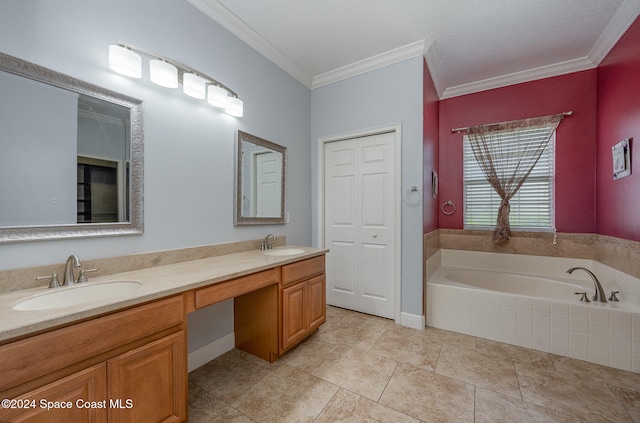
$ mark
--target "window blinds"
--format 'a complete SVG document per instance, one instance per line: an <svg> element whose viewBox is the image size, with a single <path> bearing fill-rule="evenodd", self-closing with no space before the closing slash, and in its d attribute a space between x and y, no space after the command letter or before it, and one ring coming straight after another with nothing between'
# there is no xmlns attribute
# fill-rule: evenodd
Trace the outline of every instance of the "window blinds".
<svg viewBox="0 0 640 423"><path fill-rule="evenodd" d="M554 183L555 131L546 148L530 174L520 189L510 201L510 224L513 229L522 231L533 230L538 231L551 230L555 227L554 216ZM487 181L475 158L467 136L464 135L464 229L491 229L495 227L497 214L502 200ZM517 142L519 136L515 130L508 130L503 132L500 137L500 145L495 146L505 152L504 156L508 157L514 152L528 148L537 143L548 133L545 127L533 127L528 130L533 138L529 143ZM510 175L513 171L513 167L509 168L505 159L502 163L498 156L496 163L496 167L503 170L501 175Z"/></svg>

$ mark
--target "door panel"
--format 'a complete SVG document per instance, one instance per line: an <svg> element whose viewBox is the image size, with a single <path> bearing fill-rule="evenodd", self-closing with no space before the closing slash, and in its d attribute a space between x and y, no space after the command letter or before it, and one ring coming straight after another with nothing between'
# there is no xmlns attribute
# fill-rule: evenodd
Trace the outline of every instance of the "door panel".
<svg viewBox="0 0 640 423"><path fill-rule="evenodd" d="M324 214L325 246L330 249L327 259L327 303L334 305L390 318L395 317L395 218L395 202L399 201L395 186L395 133L386 133L325 144L325 207Z"/></svg>
<svg viewBox="0 0 640 423"><path fill-rule="evenodd" d="M280 216L281 202L281 183L282 155L279 153L262 153L256 155L256 201L253 203L257 205L256 217L276 217Z"/></svg>

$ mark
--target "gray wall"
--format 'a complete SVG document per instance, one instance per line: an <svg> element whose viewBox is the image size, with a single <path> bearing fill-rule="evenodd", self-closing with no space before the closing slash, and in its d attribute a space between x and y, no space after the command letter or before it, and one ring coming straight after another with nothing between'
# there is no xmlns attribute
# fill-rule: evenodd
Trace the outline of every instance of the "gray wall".
<svg viewBox="0 0 640 423"><path fill-rule="evenodd" d="M0 270L62 262L71 252L87 259L262 238L268 232L285 235L290 244L317 245L317 141L320 137L397 123L402 123L402 192L412 185L422 186L422 58L418 57L311 91L186 2L177 0L3 0L0 4L0 50L83 80L144 100L145 150L145 232L143 236L39 242L0 245ZM288 147L288 207L290 222L283 226L233 227L233 189L235 132L239 129ZM244 118L233 118L179 92L158 87L147 80L132 80L114 73L107 67L108 45L120 40L143 47L186 64L218 79L232 88L244 100ZM402 312L422 315L422 259L421 208L402 205ZM206 318L220 321L213 338L225 335L230 328L229 303L223 303L213 309ZM194 337L190 334L190 343L196 348L207 343L204 338L213 335L201 333ZM189 325L200 327L208 325L193 323Z"/></svg>
<svg viewBox="0 0 640 423"><path fill-rule="evenodd" d="M3 0L0 4L0 51L107 88L144 100L145 147L144 152L144 215L145 231L143 236L24 243L0 245L0 270L63 262L69 254L76 253L81 260L261 238L270 232L287 236L288 243L306 245L311 243L310 177L309 170L310 90L222 28L184 0ZM233 194L235 136L238 129L286 146L289 158L288 199L290 221L287 225L248 227L233 227ZM121 40L149 49L211 75L237 92L244 103L244 117L235 119L183 94L178 90L168 90L144 80L133 80L114 73L108 67L108 46ZM198 348L233 331L232 316L233 303L227 301L190 316L190 349Z"/></svg>
<svg viewBox="0 0 640 423"><path fill-rule="evenodd" d="M314 245L318 242L318 199L317 188L318 162L317 147L319 138L375 128L400 123L402 138L402 192L397 201L402 201L402 300L402 312L422 316L422 209L420 205L409 205L403 199L404 193L413 185L422 188L422 105L423 61L422 57L416 57L313 90L311 96L311 156L313 233Z"/></svg>
<svg viewBox="0 0 640 423"><path fill-rule="evenodd" d="M166 0L3 0L0 4L0 51L19 57L104 87L144 100L145 151L144 158L145 232L142 236L0 245L0 270L61 262L72 252L86 259L261 238L270 232L287 236L290 243L307 245L311 243L309 149L310 117L310 90L222 28L186 1ZM286 146L290 159L288 188L290 224L271 227L233 227L233 197L235 132L239 129ZM143 47L188 65L218 79L236 91L245 103L244 118L233 118L176 90L169 90L152 84L147 79L133 80L114 73L108 67L108 45L120 40Z"/></svg>

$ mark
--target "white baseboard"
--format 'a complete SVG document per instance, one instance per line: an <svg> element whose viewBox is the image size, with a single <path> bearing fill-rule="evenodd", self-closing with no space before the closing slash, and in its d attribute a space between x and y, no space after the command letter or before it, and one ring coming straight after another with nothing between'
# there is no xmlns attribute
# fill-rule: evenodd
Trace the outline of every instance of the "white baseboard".
<svg viewBox="0 0 640 423"><path fill-rule="evenodd" d="M400 325L420 330L424 330L425 326L425 316L411 314L402 312L401 314Z"/></svg>
<svg viewBox="0 0 640 423"><path fill-rule="evenodd" d="M223 337L188 354L188 373L202 366L210 361L231 350L235 347L235 337L234 332Z"/></svg>

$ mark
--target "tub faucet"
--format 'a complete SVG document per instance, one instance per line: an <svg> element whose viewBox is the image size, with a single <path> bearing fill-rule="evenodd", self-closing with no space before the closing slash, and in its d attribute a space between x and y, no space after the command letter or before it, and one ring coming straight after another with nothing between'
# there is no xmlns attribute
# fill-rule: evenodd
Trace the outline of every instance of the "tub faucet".
<svg viewBox="0 0 640 423"><path fill-rule="evenodd" d="M261 245L261 250L271 250L273 247L270 241L269 242L269 238L272 238L273 240L277 240L277 238L276 236L272 234L268 234Z"/></svg>
<svg viewBox="0 0 640 423"><path fill-rule="evenodd" d="M574 267L569 269L566 273L571 274L577 269L583 270L589 274L592 279L594 283L595 289L595 293L592 299L594 301L607 302L605 294L603 289L599 281L595 275L589 270L583 267Z"/></svg>
<svg viewBox="0 0 640 423"><path fill-rule="evenodd" d="M77 255L70 255L66 261L64 273L62 286L69 286L75 284L76 282L75 280L73 268L81 267L81 263Z"/></svg>

